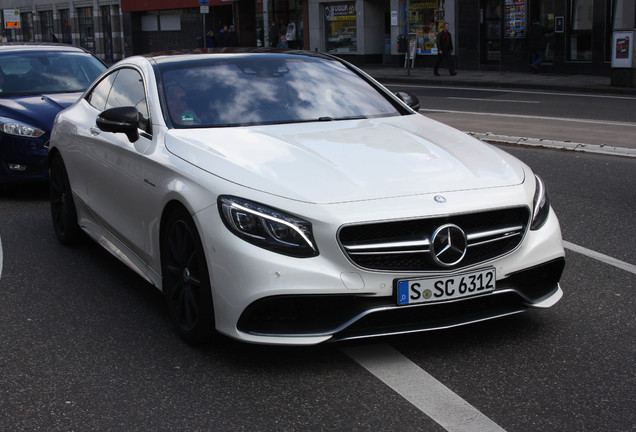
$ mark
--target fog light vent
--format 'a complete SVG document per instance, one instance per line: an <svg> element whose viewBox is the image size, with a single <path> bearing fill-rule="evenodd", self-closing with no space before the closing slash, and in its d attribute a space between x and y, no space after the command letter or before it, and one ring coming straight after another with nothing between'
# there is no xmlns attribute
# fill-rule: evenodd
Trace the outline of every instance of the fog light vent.
<svg viewBox="0 0 636 432"><path fill-rule="evenodd" d="M22 172L27 170L27 165L19 164L15 164L9 163L8 166L10 170L15 171L20 171Z"/></svg>

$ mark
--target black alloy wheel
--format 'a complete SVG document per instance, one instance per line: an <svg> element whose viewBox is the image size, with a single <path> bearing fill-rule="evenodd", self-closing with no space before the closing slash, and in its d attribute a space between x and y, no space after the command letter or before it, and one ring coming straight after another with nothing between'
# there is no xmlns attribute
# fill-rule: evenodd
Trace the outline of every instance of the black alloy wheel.
<svg viewBox="0 0 636 432"><path fill-rule="evenodd" d="M49 173L49 196L52 219L56 236L61 244L70 245L75 243L80 239L81 231L77 219L77 214L66 169L62 157L58 154L53 157L53 159L50 164Z"/></svg>
<svg viewBox="0 0 636 432"><path fill-rule="evenodd" d="M165 220L165 229L162 230L161 255L163 275L163 290L166 295L169 312L173 322L182 338L191 344L198 345L210 342L215 334L213 307L209 274L202 244L195 225L188 212L180 208L171 212Z"/></svg>

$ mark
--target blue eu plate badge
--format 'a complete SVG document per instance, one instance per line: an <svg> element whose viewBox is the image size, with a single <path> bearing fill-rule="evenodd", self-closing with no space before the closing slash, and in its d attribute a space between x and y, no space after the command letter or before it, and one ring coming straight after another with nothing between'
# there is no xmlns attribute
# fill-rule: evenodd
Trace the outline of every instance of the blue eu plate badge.
<svg viewBox="0 0 636 432"><path fill-rule="evenodd" d="M398 284L398 304L401 305L408 304L409 302L409 281L399 281Z"/></svg>

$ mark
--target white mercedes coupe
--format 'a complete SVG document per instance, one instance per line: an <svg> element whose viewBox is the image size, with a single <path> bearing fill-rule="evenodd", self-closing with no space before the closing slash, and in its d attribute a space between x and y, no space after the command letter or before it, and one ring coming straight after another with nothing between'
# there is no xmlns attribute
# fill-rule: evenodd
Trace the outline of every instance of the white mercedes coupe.
<svg viewBox="0 0 636 432"><path fill-rule="evenodd" d="M199 51L129 57L113 66L94 83L75 104L57 115L50 143L50 202L55 233L62 244L72 244L85 233L165 294L170 314L180 335L193 345L211 341L217 332L246 342L299 345L448 328L554 305L563 296L559 282L565 262L559 223L551 208L543 181L527 166L503 151L417 113L418 99L407 93L393 94L356 67L332 56L300 51L269 52L240 50L211 53Z"/></svg>

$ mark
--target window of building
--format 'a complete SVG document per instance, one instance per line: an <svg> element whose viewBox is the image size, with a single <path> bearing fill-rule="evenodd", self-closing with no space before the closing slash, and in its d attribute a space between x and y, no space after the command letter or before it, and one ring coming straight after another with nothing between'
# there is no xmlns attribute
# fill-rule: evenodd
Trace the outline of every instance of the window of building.
<svg viewBox="0 0 636 432"><path fill-rule="evenodd" d="M325 47L327 52L334 53L357 53L357 27L355 2L345 2L343 3L331 3L324 6Z"/></svg>
<svg viewBox="0 0 636 432"><path fill-rule="evenodd" d="M79 27L80 42L80 46L92 52L95 52L95 48L93 16L93 7L87 7L85 8L78 8L77 10Z"/></svg>
<svg viewBox="0 0 636 432"><path fill-rule="evenodd" d="M103 38L103 52L105 56L105 60L109 63L112 63L114 59L113 56L113 43L112 28L111 19L110 6L106 5L101 7L101 19Z"/></svg>
<svg viewBox="0 0 636 432"><path fill-rule="evenodd" d="M436 36L442 28L444 19L444 15L443 10L439 9L439 0L411 0L409 3L409 9L407 14L408 32L410 40L415 40L416 48L416 54L436 54L437 52L435 40Z"/></svg>
<svg viewBox="0 0 636 432"><path fill-rule="evenodd" d="M30 11L25 13L21 13L22 40L24 42L34 42L33 19L33 15Z"/></svg>
<svg viewBox="0 0 636 432"><path fill-rule="evenodd" d="M62 9L58 10L59 18L61 33L61 42L67 44L72 44L72 31L71 33L72 26L69 9Z"/></svg>
<svg viewBox="0 0 636 432"><path fill-rule="evenodd" d="M256 30L257 46L266 45L272 47L280 47L289 46L286 40L289 24L293 21L296 32L293 44L296 48L303 49L303 16L302 1L298 0L256 0Z"/></svg>
<svg viewBox="0 0 636 432"><path fill-rule="evenodd" d="M54 41L54 33L53 18L52 11L40 11L40 16L41 32L42 40L51 42Z"/></svg>
<svg viewBox="0 0 636 432"><path fill-rule="evenodd" d="M585 61L589 62L592 60L593 10L593 0L568 0L569 5L568 10L569 15L568 18L567 59L571 61Z"/></svg>

